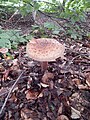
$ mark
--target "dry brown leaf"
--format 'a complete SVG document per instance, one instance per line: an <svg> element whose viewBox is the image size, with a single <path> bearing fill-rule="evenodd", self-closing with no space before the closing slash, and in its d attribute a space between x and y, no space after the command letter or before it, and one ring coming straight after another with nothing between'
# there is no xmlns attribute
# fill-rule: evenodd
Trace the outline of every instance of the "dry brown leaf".
<svg viewBox="0 0 90 120"><path fill-rule="evenodd" d="M16 102L17 101L17 97L16 97L15 93L13 93L10 99L9 100L9 101Z"/></svg>
<svg viewBox="0 0 90 120"><path fill-rule="evenodd" d="M5 69L2 64L1 62L0 65L0 73L2 73L6 70Z"/></svg>
<svg viewBox="0 0 90 120"><path fill-rule="evenodd" d="M81 84L80 79L75 78L71 80L77 85L80 85Z"/></svg>
<svg viewBox="0 0 90 120"><path fill-rule="evenodd" d="M71 107L71 111L72 113L71 118L74 119L79 119L81 116L80 111L76 110L75 108Z"/></svg>
<svg viewBox="0 0 90 120"><path fill-rule="evenodd" d="M3 76L2 80L7 80L10 70L10 68L9 68L3 72Z"/></svg>
<svg viewBox="0 0 90 120"><path fill-rule="evenodd" d="M86 82L89 87L90 87L90 74L89 72L86 76Z"/></svg>
<svg viewBox="0 0 90 120"><path fill-rule="evenodd" d="M22 119L27 120L35 120L32 118L37 118L37 113L33 111L26 108L23 108L21 111L21 115Z"/></svg>
<svg viewBox="0 0 90 120"><path fill-rule="evenodd" d="M26 96L27 100L29 99L33 100L37 99L39 93L34 91L27 90L26 92Z"/></svg>
<svg viewBox="0 0 90 120"><path fill-rule="evenodd" d="M54 88L54 82L51 80L49 84L51 90L52 89Z"/></svg>
<svg viewBox="0 0 90 120"><path fill-rule="evenodd" d="M16 65L11 67L11 71L19 71L19 65Z"/></svg>
<svg viewBox="0 0 90 120"><path fill-rule="evenodd" d="M89 90L90 88L86 85L80 84L82 85L78 85L78 88L82 90Z"/></svg>
<svg viewBox="0 0 90 120"><path fill-rule="evenodd" d="M42 82L48 84L49 80L54 78L54 74L49 72L45 72L42 78Z"/></svg>
<svg viewBox="0 0 90 120"><path fill-rule="evenodd" d="M61 105L58 110L58 115L62 114L63 108L63 104L61 102Z"/></svg>
<svg viewBox="0 0 90 120"><path fill-rule="evenodd" d="M43 93L40 93L38 96L38 98L43 97Z"/></svg>
<svg viewBox="0 0 90 120"><path fill-rule="evenodd" d="M13 66L19 65L18 64L18 59L14 59L13 62Z"/></svg>
<svg viewBox="0 0 90 120"><path fill-rule="evenodd" d="M19 66L18 61L19 60L15 59L13 61L13 67L12 65L11 70L15 71L19 71Z"/></svg>
<svg viewBox="0 0 90 120"><path fill-rule="evenodd" d="M71 99L74 100L72 99L76 100L74 99L79 99L80 97L79 93L77 92L76 92L72 94Z"/></svg>
<svg viewBox="0 0 90 120"><path fill-rule="evenodd" d="M68 117L64 115L59 115L61 116L58 116L56 120L69 120L69 118Z"/></svg>

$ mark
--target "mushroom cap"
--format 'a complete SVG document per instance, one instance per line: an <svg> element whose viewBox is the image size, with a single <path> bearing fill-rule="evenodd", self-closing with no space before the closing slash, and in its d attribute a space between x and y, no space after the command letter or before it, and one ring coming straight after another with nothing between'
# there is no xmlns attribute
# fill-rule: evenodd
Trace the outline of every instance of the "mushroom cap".
<svg viewBox="0 0 90 120"><path fill-rule="evenodd" d="M38 39L33 39L27 44L26 48L26 52L30 58L31 58L38 61L56 61L54 60L60 57L63 58L64 56L65 47L55 39L47 38L40 38Z"/></svg>
<svg viewBox="0 0 90 120"><path fill-rule="evenodd" d="M0 48L0 52L3 54L7 53L8 52L8 48Z"/></svg>

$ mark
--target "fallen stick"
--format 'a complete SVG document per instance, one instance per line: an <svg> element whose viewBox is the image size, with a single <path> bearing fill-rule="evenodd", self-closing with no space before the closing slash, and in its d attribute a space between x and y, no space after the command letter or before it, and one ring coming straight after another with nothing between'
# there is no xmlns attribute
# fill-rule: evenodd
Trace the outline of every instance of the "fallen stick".
<svg viewBox="0 0 90 120"><path fill-rule="evenodd" d="M12 87L11 87L5 100L2 107L1 106L0 114L2 114L4 107L5 107L9 97L12 91L19 80L22 75L23 75L24 71L23 71L16 80Z"/></svg>
<svg viewBox="0 0 90 120"><path fill-rule="evenodd" d="M10 89L9 87L7 90L8 91L6 91L2 93L0 93L0 97L6 94L8 94L8 93ZM18 80L22 79L27 78L29 78L29 76L23 76L25 77L22 77ZM15 81L17 80L13 80L8 83L16 82Z"/></svg>

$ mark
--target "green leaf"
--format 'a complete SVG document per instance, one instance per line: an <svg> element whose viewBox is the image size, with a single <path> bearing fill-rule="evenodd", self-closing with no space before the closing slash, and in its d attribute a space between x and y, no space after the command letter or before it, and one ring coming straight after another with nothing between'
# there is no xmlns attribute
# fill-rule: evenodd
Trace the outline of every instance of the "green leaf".
<svg viewBox="0 0 90 120"><path fill-rule="evenodd" d="M34 2L34 10L39 10L40 6L40 4L36 2Z"/></svg>
<svg viewBox="0 0 90 120"><path fill-rule="evenodd" d="M25 38L21 37L19 39L20 44L21 43L23 43L27 41Z"/></svg>
<svg viewBox="0 0 90 120"><path fill-rule="evenodd" d="M90 32L87 32L87 37L90 37Z"/></svg>
<svg viewBox="0 0 90 120"><path fill-rule="evenodd" d="M29 40L33 38L33 36L31 35L29 35L25 37L27 38L25 39Z"/></svg>
<svg viewBox="0 0 90 120"><path fill-rule="evenodd" d="M11 49L11 42L7 39L2 38L1 40L0 38L0 47L5 47Z"/></svg>
<svg viewBox="0 0 90 120"><path fill-rule="evenodd" d="M34 30L39 28L39 26L37 25L32 25L32 29Z"/></svg>
<svg viewBox="0 0 90 120"><path fill-rule="evenodd" d="M6 33L1 33L0 35L0 39L1 38L9 39L11 37Z"/></svg>
<svg viewBox="0 0 90 120"><path fill-rule="evenodd" d="M54 34L58 35L60 31L59 30L55 30L51 33Z"/></svg>
<svg viewBox="0 0 90 120"><path fill-rule="evenodd" d="M76 39L77 39L77 35L75 34L71 34L71 38Z"/></svg>
<svg viewBox="0 0 90 120"><path fill-rule="evenodd" d="M54 23L50 22L45 22L44 25L45 28L51 29L55 29L55 27Z"/></svg>
<svg viewBox="0 0 90 120"><path fill-rule="evenodd" d="M8 52L5 54L13 60L15 58Z"/></svg>
<svg viewBox="0 0 90 120"><path fill-rule="evenodd" d="M13 41L11 45L12 50L13 49L16 49L18 47L18 43L14 41Z"/></svg>

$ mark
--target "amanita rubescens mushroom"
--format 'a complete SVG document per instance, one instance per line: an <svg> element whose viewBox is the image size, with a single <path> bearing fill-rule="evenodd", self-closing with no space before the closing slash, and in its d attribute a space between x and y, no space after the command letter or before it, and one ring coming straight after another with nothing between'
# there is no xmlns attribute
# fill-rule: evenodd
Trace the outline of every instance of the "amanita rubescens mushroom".
<svg viewBox="0 0 90 120"><path fill-rule="evenodd" d="M26 52L30 58L35 59L33 60L40 61L41 63L41 70L44 71L46 70L48 66L48 62L53 61L54 61L58 58L60 57L62 58L64 57L64 53L65 49L64 45L63 45L56 40L55 39L47 38L41 38L37 39L33 39L28 43L26 48Z"/></svg>

